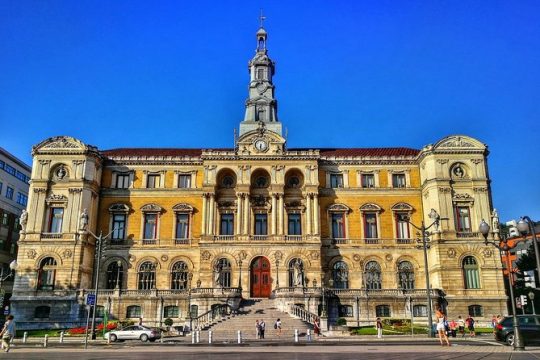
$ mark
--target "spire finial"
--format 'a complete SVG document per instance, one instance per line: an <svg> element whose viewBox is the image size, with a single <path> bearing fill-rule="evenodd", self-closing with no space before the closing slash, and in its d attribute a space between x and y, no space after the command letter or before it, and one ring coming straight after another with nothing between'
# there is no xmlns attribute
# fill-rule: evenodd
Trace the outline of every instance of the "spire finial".
<svg viewBox="0 0 540 360"><path fill-rule="evenodd" d="M260 28L263 28L264 24L264 20L266 20L266 18L263 14L263 10L261 7L260 12L259 20L260 22Z"/></svg>

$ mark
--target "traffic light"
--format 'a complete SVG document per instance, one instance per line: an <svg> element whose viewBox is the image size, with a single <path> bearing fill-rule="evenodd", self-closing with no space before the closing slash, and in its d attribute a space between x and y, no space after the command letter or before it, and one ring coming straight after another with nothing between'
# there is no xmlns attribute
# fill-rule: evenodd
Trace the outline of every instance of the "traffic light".
<svg viewBox="0 0 540 360"><path fill-rule="evenodd" d="M527 303L528 299L526 295L521 295L520 298L520 302L523 307L526 305L527 305Z"/></svg>

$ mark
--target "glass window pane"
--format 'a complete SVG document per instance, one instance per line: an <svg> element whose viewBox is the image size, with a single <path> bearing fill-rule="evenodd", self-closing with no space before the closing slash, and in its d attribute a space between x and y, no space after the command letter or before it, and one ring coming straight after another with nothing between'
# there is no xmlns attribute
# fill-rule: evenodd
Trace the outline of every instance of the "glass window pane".
<svg viewBox="0 0 540 360"><path fill-rule="evenodd" d="M145 214L144 216L145 220L144 227L144 239L156 239L157 219L157 214Z"/></svg>

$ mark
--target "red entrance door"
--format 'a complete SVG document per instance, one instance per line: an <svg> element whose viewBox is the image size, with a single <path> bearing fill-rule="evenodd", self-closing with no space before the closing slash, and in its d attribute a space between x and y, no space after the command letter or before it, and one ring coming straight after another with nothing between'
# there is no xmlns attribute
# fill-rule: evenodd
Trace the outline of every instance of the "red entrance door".
<svg viewBox="0 0 540 360"><path fill-rule="evenodd" d="M267 258L263 257L258 257L253 260L251 267L250 273L251 281L251 297L270 297L271 291L270 264Z"/></svg>

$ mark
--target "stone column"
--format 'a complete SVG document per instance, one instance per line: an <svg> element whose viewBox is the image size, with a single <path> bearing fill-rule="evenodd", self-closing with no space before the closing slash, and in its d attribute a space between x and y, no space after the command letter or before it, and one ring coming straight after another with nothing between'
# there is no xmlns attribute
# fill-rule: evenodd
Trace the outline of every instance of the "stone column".
<svg viewBox="0 0 540 360"><path fill-rule="evenodd" d="M313 234L319 234L319 211L318 194L314 194L313 197L313 224L314 222L313 229Z"/></svg>
<svg viewBox="0 0 540 360"><path fill-rule="evenodd" d="M311 224L312 224L311 220L312 216L311 201L311 193L307 193L306 196L306 235L311 235L312 233L312 229Z"/></svg>
<svg viewBox="0 0 540 360"><path fill-rule="evenodd" d="M244 206L243 221L243 225L244 231L242 232L246 235L249 234L249 217L250 213L249 206L249 194L246 194L244 198Z"/></svg>
<svg viewBox="0 0 540 360"><path fill-rule="evenodd" d="M276 194L274 193L270 196L272 196L272 203L271 222L271 233L272 235L276 235L276 226L277 218L276 220L277 214L277 203Z"/></svg>
<svg viewBox="0 0 540 360"><path fill-rule="evenodd" d="M278 194L279 198L278 213L279 211L278 229L278 233L279 235L283 235L284 212L283 194L279 193L281 194Z"/></svg>
<svg viewBox="0 0 540 360"><path fill-rule="evenodd" d="M236 227L236 233L237 235L241 234L242 229L241 224L242 226L242 216L243 198L244 194L242 193L238 193L237 196L237 207L236 224L235 229Z"/></svg>
<svg viewBox="0 0 540 360"><path fill-rule="evenodd" d="M210 235L214 235L215 221L215 212L216 208L215 203L215 196L212 192L210 195L209 208L210 212L209 217L209 230L208 234Z"/></svg>
<svg viewBox="0 0 540 360"><path fill-rule="evenodd" d="M202 213L202 230L201 228L202 235L206 235L207 231L207 193L205 193L203 194Z"/></svg>
<svg viewBox="0 0 540 360"><path fill-rule="evenodd" d="M28 223L26 232L30 230L34 232L40 232L45 230L43 225L44 221L45 213L45 204L46 188L34 188L34 192L32 201L29 207L30 211L34 211L34 214L30 214Z"/></svg>

